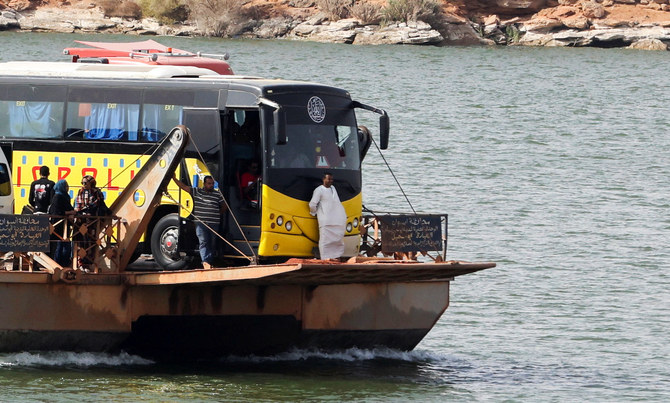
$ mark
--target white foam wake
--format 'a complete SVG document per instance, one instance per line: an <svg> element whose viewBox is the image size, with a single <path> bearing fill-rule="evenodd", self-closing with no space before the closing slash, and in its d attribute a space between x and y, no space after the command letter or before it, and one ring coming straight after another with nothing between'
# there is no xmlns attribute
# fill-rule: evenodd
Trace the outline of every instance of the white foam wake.
<svg viewBox="0 0 670 403"><path fill-rule="evenodd" d="M313 359L317 359L352 362L373 360L380 359L387 359L423 363L444 361L445 357L436 353L424 350L402 351L382 348L376 349L367 349L352 348L340 351L295 350L271 356L234 356L228 357L223 361L228 362L282 362L301 361Z"/></svg>
<svg viewBox="0 0 670 403"><path fill-rule="evenodd" d="M49 352L25 352L5 354L0 354L0 367L20 367L51 366L55 367L64 366L84 367L107 366L117 366L150 365L154 362L137 356L128 354L123 352L119 354L96 353L56 351Z"/></svg>

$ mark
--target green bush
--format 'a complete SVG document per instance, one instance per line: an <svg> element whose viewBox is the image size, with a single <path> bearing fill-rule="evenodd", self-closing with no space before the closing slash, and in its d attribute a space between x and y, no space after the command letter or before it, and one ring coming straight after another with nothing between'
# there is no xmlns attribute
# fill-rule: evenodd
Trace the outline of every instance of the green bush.
<svg viewBox="0 0 670 403"><path fill-rule="evenodd" d="M372 3L365 1L355 1L353 5L350 7L349 12L351 16L359 20L363 24L378 24L381 19L381 14L378 6Z"/></svg>
<svg viewBox="0 0 670 403"><path fill-rule="evenodd" d="M435 20L441 13L440 4L433 0L389 0L387 5L381 10L382 18L385 22L400 21L398 22L422 21L429 22Z"/></svg>
<svg viewBox="0 0 670 403"><path fill-rule="evenodd" d="M198 25L199 29L207 35L221 37L234 35L237 31L237 27L248 19L247 13L254 12L242 8L247 0L185 0L192 17Z"/></svg>
<svg viewBox="0 0 670 403"><path fill-rule="evenodd" d="M517 28L513 25L508 25L505 30L505 33L509 43L515 43L519 42L520 36L520 32L518 28Z"/></svg>
<svg viewBox="0 0 670 403"><path fill-rule="evenodd" d="M344 18L348 17L349 10L353 3L353 0L317 0L317 7L328 15L331 20L335 21Z"/></svg>
<svg viewBox="0 0 670 403"><path fill-rule="evenodd" d="M152 17L162 23L170 24L172 23L185 21L190 16L184 0L137 0L138 3L142 11L142 15L146 17Z"/></svg>
<svg viewBox="0 0 670 403"><path fill-rule="evenodd" d="M131 0L117 1L119 0L101 0L97 3L102 9L105 16L108 17L114 17L138 19L142 17L142 12L138 4Z"/></svg>

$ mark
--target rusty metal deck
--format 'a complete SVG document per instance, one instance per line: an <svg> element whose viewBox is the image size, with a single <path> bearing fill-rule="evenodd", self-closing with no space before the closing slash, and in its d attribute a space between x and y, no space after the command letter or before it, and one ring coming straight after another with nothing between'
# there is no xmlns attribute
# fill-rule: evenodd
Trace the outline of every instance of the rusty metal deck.
<svg viewBox="0 0 670 403"><path fill-rule="evenodd" d="M178 272L134 273L131 282L138 285L181 284L217 282L228 282L258 285L312 285L419 281L436 280L449 280L459 276L494 267L495 263L475 263L454 261L439 263L426 263L395 261L356 263L322 263L312 260L285 264L256 266L248 266L240 268L218 268L207 270L195 270Z"/></svg>
<svg viewBox="0 0 670 403"><path fill-rule="evenodd" d="M102 285L145 285L149 286L227 282L234 284L265 285L313 285L420 281L437 280L449 280L459 276L494 267L495 263L488 262L476 263L453 261L438 263L424 263L408 261L375 261L360 263L330 263L313 260L304 260L294 259L288 263L284 264L218 268L207 270L200 269L196 270L152 272L129 272L114 274L92 273L77 272L75 279L66 282L75 284ZM27 272L19 271L0 271L0 283L52 283L61 281L62 277L59 272L51 273L44 271Z"/></svg>

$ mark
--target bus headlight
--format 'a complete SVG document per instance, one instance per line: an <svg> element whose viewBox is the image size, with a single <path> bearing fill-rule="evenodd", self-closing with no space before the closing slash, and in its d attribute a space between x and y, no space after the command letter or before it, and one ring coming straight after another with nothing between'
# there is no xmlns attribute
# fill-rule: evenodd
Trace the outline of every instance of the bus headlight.
<svg viewBox="0 0 670 403"><path fill-rule="evenodd" d="M358 227L359 223L359 221L357 217L355 219L354 217L353 223L353 227L356 228Z"/></svg>
<svg viewBox="0 0 670 403"><path fill-rule="evenodd" d="M291 221L287 221L285 225L285 227L287 231L291 231L292 229L292 223Z"/></svg>
<svg viewBox="0 0 670 403"><path fill-rule="evenodd" d="M353 228L351 223L347 223L346 227L346 231L349 232L351 232Z"/></svg>
<svg viewBox="0 0 670 403"><path fill-rule="evenodd" d="M278 216L276 221L277 225L282 226L284 222L283 216Z"/></svg>

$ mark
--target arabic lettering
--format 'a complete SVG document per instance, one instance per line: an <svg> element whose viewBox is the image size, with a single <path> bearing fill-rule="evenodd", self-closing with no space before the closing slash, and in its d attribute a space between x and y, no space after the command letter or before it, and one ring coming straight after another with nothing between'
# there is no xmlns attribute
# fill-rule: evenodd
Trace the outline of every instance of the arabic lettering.
<svg viewBox="0 0 670 403"><path fill-rule="evenodd" d="M16 252L38 251L45 252L49 252L49 217L37 215L0 215L0 251L5 252L11 251Z"/></svg>
<svg viewBox="0 0 670 403"><path fill-rule="evenodd" d="M442 226L440 216L406 216L399 215L395 216L380 217L382 224L382 249L384 253L397 252L430 251L441 250L442 246Z"/></svg>

